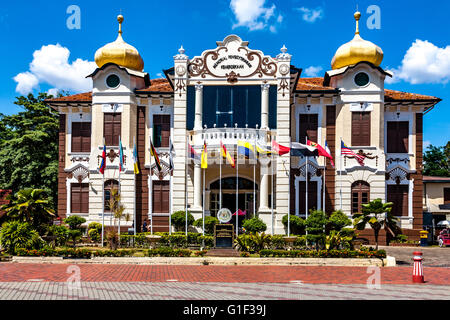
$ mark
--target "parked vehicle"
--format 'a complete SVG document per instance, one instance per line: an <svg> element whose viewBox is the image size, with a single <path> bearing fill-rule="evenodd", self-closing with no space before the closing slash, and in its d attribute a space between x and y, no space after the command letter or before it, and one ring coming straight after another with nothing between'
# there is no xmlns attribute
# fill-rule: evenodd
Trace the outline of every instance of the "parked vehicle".
<svg viewBox="0 0 450 320"><path fill-rule="evenodd" d="M449 246L450 246L450 229L446 228L447 229L442 230L439 235L438 238L438 242L440 247Z"/></svg>

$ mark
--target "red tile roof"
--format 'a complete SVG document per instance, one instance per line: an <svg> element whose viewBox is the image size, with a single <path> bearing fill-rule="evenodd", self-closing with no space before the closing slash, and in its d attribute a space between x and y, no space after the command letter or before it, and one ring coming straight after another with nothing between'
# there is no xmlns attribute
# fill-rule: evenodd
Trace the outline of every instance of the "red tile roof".
<svg viewBox="0 0 450 320"><path fill-rule="evenodd" d="M450 177L446 177L432 176L423 176L423 182L445 182L450 183Z"/></svg>
<svg viewBox="0 0 450 320"><path fill-rule="evenodd" d="M92 92L85 92L87 93L82 93L73 95L50 99L46 99L45 102L91 102L92 100Z"/></svg>
<svg viewBox="0 0 450 320"><path fill-rule="evenodd" d="M299 78L297 83L296 90L299 91L320 91L331 90L335 91L336 89L332 87L324 86L323 83L324 79L320 77L314 77L310 78Z"/></svg>
<svg viewBox="0 0 450 320"><path fill-rule="evenodd" d="M431 96L385 89L385 102L400 101L421 101L419 100L428 101L434 101L439 102L441 99ZM311 78L299 78L296 87L296 91L335 91L335 88L323 85L323 78L319 77L313 77ZM167 79L160 78L151 80L151 84L149 87L142 89L136 91L140 93L153 93L151 92L160 93L172 93L173 89ZM78 94L46 100L46 102L92 102L92 92Z"/></svg>

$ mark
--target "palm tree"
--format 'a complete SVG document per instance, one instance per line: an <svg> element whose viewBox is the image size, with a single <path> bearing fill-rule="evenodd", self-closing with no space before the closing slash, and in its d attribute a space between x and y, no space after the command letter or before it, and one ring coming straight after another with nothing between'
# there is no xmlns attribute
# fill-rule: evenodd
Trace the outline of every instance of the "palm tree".
<svg viewBox="0 0 450 320"><path fill-rule="evenodd" d="M118 219L118 234L120 237L120 222L123 217L128 221L129 217L131 217L127 214L124 214L125 207L124 206L120 201L121 201L121 197L119 192L117 188L112 188L111 191L110 201L110 205L111 211L115 219Z"/></svg>
<svg viewBox="0 0 450 320"><path fill-rule="evenodd" d="M398 232L399 228L397 224L398 219L394 217L391 213L393 203L389 202L384 204L381 199L376 199L366 204L362 204L362 213L355 213L353 216L354 221L353 223L357 230L361 230L365 229L366 224L369 224L374 231L374 235L376 244L376 250L378 250L378 239L379 231L384 227L388 231L389 231L393 237Z"/></svg>
<svg viewBox="0 0 450 320"><path fill-rule="evenodd" d="M23 221L30 223L33 227L41 233L44 231L43 225L50 223L55 215L51 202L43 189L37 189L27 188L17 192L14 196L9 196L10 203L1 207L6 213L6 215L10 220Z"/></svg>

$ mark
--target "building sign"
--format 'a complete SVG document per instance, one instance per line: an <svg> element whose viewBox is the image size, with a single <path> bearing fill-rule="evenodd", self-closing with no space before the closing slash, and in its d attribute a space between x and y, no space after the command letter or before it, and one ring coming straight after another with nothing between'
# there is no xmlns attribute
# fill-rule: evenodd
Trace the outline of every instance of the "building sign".
<svg viewBox="0 0 450 320"><path fill-rule="evenodd" d="M218 46L215 50L208 50L203 53L202 56L193 58L189 65L189 73L190 77L211 78L225 78L230 82L235 82L240 78L251 78L249 77L262 78L263 76L276 77L277 67L275 60L268 56L264 56L262 52L248 49L248 43L241 40L238 36L230 35L221 42L217 42Z"/></svg>

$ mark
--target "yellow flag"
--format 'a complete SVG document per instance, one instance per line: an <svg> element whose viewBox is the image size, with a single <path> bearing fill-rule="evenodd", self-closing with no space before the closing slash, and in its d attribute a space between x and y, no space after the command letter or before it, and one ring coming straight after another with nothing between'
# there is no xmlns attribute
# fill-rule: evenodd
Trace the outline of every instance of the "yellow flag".
<svg viewBox="0 0 450 320"><path fill-rule="evenodd" d="M201 167L202 169L206 169L208 165L207 164L207 150L206 141L204 141L204 145L201 156Z"/></svg>

